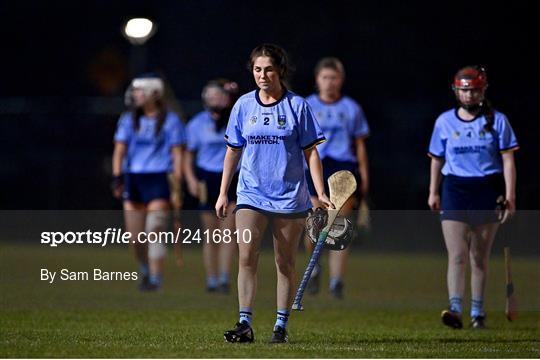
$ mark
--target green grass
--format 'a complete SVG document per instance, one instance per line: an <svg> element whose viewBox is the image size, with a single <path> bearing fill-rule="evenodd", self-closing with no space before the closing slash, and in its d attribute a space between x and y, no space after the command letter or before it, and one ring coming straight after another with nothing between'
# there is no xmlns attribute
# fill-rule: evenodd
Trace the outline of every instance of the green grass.
<svg viewBox="0 0 540 360"><path fill-rule="evenodd" d="M515 283L521 311L519 320L510 324L504 317L504 278L502 258L494 256L491 263L491 272L487 290L488 331L449 330L440 324L439 312L446 305L445 276L446 263L444 255L394 254L363 254L360 248L354 250L346 280L346 298L342 301L333 300L324 289L317 297L306 296L304 303L306 311L292 314L289 327L291 343L276 345L267 344L274 321L275 301L275 271L271 252L265 251L261 256L258 292L254 311L256 343L252 344L227 344L221 334L237 320L237 296L213 295L205 293L201 254L198 248L187 248L185 268L176 269L172 255L168 260L165 287L161 293L143 294L136 291L136 282L125 281L109 282L90 281L45 283L39 280L40 268L86 271L96 268L113 271L136 271L136 265L127 249L114 247L100 248L76 247L50 248L9 244L0 246L0 357L182 357L302 358L365 357L522 358L540 358L540 279L539 258L513 258ZM307 258L301 253L298 263L299 275L303 271Z"/></svg>

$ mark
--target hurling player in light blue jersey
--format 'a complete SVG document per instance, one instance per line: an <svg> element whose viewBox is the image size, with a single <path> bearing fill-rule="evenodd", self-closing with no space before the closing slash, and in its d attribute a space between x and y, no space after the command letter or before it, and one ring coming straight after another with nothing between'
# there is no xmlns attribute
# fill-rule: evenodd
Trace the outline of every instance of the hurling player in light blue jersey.
<svg viewBox="0 0 540 360"><path fill-rule="evenodd" d="M308 211L312 208L303 167L304 159L309 166L320 202L326 206L333 207L325 192L322 176L322 167L316 146L325 139L307 102L301 97L288 90L283 82L288 70L287 55L283 49L273 44L264 44L255 48L250 55L249 68L252 73L258 89L242 96L233 107L226 133L227 149L219 198L215 206L218 217L223 219L228 213L228 189L241 157L241 166L237 192L236 225L239 236L239 263L238 286L240 318L234 329L224 332L226 340L232 342L253 342L252 313L257 284L257 269L261 238L267 226L271 227L277 273L277 315L271 342L287 342L288 338L286 327L295 292L296 279L295 268L296 255Z"/></svg>
<svg viewBox="0 0 540 360"><path fill-rule="evenodd" d="M121 114L114 139L115 143L113 157L113 192L116 197L123 199L123 203L126 229L136 240L139 233L165 231L168 223L168 212L170 208L170 192L167 174L172 173L177 182L181 179L182 146L185 142L184 126L176 114L166 109L163 98L164 88L163 80L156 75L150 74L135 78L127 92L126 101L133 110ZM135 255L139 263L141 280L140 291L150 291L160 289L166 249L164 243L143 243L136 241L134 245Z"/></svg>
<svg viewBox="0 0 540 360"><path fill-rule="evenodd" d="M351 98L342 94L342 88L345 78L345 70L341 61L333 57L328 57L320 60L315 68L315 77L318 93L311 95L307 99L328 141L318 147L324 170L324 181L326 185L328 177L339 170L349 170L354 174L359 185L359 191L347 201L341 211L343 216L351 216L353 208L359 205L361 198L366 198L369 187L368 157L364 140L368 137L370 132L366 117L360 105ZM345 274L346 264L350 247L340 251L329 251L330 292L335 298L343 298L343 279ZM308 285L308 292L315 294L319 292L322 265L317 264ZM308 184L314 206L319 207L315 190L308 178ZM306 249L311 252L314 246L306 235L305 242Z"/></svg>
<svg viewBox="0 0 540 360"><path fill-rule="evenodd" d="M229 217L224 221L219 221L212 210L218 198L226 148L224 140L225 131L232 107L238 96L238 83L225 79L216 79L207 83L202 92L202 99L205 109L194 116L189 122L186 129L188 145L184 163L184 173L190 194L199 200L199 210L205 210L200 213L205 232L208 228L211 234L216 229L220 229L222 234L225 229L235 230L234 217ZM230 273L233 259L237 250L236 242L217 242L211 241L203 243L203 258L206 271L206 291L229 293ZM235 175L228 194L230 204L234 206L236 199L236 192L237 176Z"/></svg>
<svg viewBox="0 0 540 360"><path fill-rule="evenodd" d="M440 211L444 238L448 253L448 264L447 281L449 297L449 308L441 313L443 324L457 329L463 327L462 306L465 284L466 262L470 260L471 272L471 326L478 329L485 328L484 296L490 252L500 222L504 221L515 212L516 189L516 171L513 152L518 149L518 144L512 128L505 115L493 109L485 96L487 85L487 76L484 68L468 66L458 71L454 79L453 87L458 104L458 108L443 112L436 121L429 148L431 159L431 175L428 204L432 210ZM439 187L442 179L442 195L439 195ZM501 207L507 210L501 211Z"/></svg>

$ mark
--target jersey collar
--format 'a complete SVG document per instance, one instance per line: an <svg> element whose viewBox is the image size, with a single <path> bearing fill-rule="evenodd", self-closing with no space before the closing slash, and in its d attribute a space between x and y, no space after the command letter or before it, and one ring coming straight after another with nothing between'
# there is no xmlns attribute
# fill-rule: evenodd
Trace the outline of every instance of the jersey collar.
<svg viewBox="0 0 540 360"><path fill-rule="evenodd" d="M260 100L259 93L260 89L256 89L255 94L256 101L257 101L260 106L267 107L271 107L276 105L279 103L287 96L288 90L287 88L283 87L284 91L282 96L281 97L281 98L274 102L269 104L265 104Z"/></svg>
<svg viewBox="0 0 540 360"><path fill-rule="evenodd" d="M326 105L331 105L335 104L339 102L343 99L344 95L342 93L335 101L329 102L327 102L323 100L322 99L318 93L317 92L316 97L321 104Z"/></svg>
<svg viewBox="0 0 540 360"><path fill-rule="evenodd" d="M473 122L479 118L483 116L483 115L480 111L473 119L469 120L462 119L459 115L458 111L459 109L459 107L456 107L454 110L455 117L460 121L462 122L469 123Z"/></svg>

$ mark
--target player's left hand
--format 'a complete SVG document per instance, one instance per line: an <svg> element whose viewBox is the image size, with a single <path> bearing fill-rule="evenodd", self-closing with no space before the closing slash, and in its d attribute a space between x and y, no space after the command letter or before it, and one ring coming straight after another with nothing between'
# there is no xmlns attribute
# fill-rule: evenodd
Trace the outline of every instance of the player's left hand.
<svg viewBox="0 0 540 360"><path fill-rule="evenodd" d="M224 195L219 195L218 199L215 206L216 214L218 218L219 219L223 219L227 216L228 198L226 194Z"/></svg>
<svg viewBox="0 0 540 360"><path fill-rule="evenodd" d="M516 209L515 199L506 199L504 202L504 211L501 220L501 224L503 224L514 216Z"/></svg>
<svg viewBox="0 0 540 360"><path fill-rule="evenodd" d="M323 194L319 196L318 197L319 202L323 204L326 208L335 209L335 206L330 200L326 194Z"/></svg>
<svg viewBox="0 0 540 360"><path fill-rule="evenodd" d="M117 175L119 176L114 176L112 181L111 184L111 189L113 196L117 199L121 199L124 188L124 179L123 175Z"/></svg>

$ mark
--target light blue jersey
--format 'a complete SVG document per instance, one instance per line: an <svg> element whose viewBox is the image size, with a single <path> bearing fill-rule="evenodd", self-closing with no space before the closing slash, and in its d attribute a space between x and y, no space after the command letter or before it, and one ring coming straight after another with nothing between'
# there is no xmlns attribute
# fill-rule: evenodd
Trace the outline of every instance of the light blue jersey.
<svg viewBox="0 0 540 360"><path fill-rule="evenodd" d="M202 111L194 116L190 121L186 127L187 141L187 147L189 151L196 152L196 166L210 172L222 172L224 159L226 151L226 145L224 139L225 131L225 127L218 131L216 128L216 122L211 116L210 111Z"/></svg>
<svg viewBox="0 0 540 360"><path fill-rule="evenodd" d="M149 173L168 172L172 171L172 164L171 147L179 145L185 144L185 132L183 124L175 113L171 112L167 112L166 118L160 133L156 135L155 130L157 119L153 117L141 116L139 130L136 131L133 117L131 112L124 112L120 118L114 140L119 142L123 142L127 144L127 153L124 160L123 169L124 173Z"/></svg>
<svg viewBox="0 0 540 360"><path fill-rule="evenodd" d="M480 177L503 172L501 152L516 150L518 145L515 135L505 115L495 110L494 118L493 131L489 132L484 129L486 122L485 116L480 116L470 121L461 120L457 113L457 109L452 109L440 115L436 121L429 147L429 155L446 159L442 171L443 175L453 175L463 177Z"/></svg>
<svg viewBox="0 0 540 360"><path fill-rule="evenodd" d="M303 151L326 140L307 102L301 97L287 90L281 99L273 104L265 105L259 100L258 89L242 96L236 103L232 111L225 136L228 146L243 151L237 192L238 196L237 205L248 205L267 211L281 213L293 213L305 211L312 207L303 169L304 156Z"/></svg>
<svg viewBox="0 0 540 360"><path fill-rule="evenodd" d="M359 104L350 97L344 96L332 103L324 103L317 94L313 94L306 99L310 105L328 141L322 144L317 148L322 159L328 156L335 160L339 161L356 162L355 139L359 137L368 137L370 131L368 123L362 108Z"/></svg>

